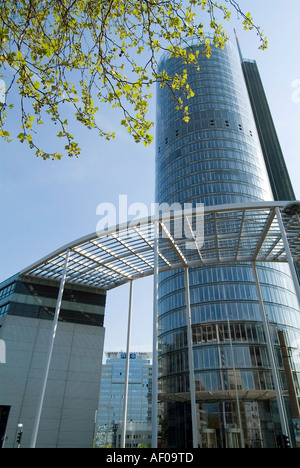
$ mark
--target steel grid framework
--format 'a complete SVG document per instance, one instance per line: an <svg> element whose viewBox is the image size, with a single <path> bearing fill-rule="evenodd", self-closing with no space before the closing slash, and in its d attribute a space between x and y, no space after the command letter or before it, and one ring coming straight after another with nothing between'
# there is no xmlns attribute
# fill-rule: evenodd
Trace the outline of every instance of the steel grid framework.
<svg viewBox="0 0 300 468"><path fill-rule="evenodd" d="M69 249L70 255L66 279L67 283L97 287L106 290L110 290L130 281L152 275L154 271L154 253L155 223L159 225L158 253L158 268L160 272L194 266L240 262L288 262L287 254L276 211L277 206L281 211L287 204L283 202L274 202L262 203L224 205L206 209L204 214L195 210L185 210L144 219L135 220L113 228L81 238L65 246L27 268L21 272L22 276L27 276L60 281L63 272L66 253ZM299 214L282 214L286 234L294 261L300 261L300 239ZM177 239L175 223L182 222L186 236ZM194 227L203 223L203 238L200 242L194 235Z"/></svg>
<svg viewBox="0 0 300 468"><path fill-rule="evenodd" d="M154 279L153 302L153 374L152 397L152 434L153 448L157 447L158 426L157 422L158 398L158 283L159 273L182 268L185 273L186 307L190 386L191 390L189 394L160 395L161 400L170 401L174 398L191 402L193 438L193 447L197 449L198 443L196 401L227 400L236 399L238 410L240 400L255 399L272 399L276 396L283 435L290 433L284 410L283 397L279 382L256 266L256 262L283 262L289 264L300 308L300 289L294 263L300 260L300 202L259 202L257 203L224 205L212 207L205 210L183 210L176 212L167 212L150 218L135 220L116 227L87 236L67 245L31 266L21 272L21 276L42 279L55 280L60 282L60 287L41 392L35 419L31 443L31 448L35 447L37 438L63 292L65 283L90 286L104 290L110 290L130 281L130 291L128 321L127 354L124 403L124 420L122 432L122 447L125 447L131 325L133 284L134 280L153 275ZM236 386L235 392L195 392L195 386L189 277L189 269L195 266L232 263L251 261L253 268L271 365L275 391L269 392L240 392ZM244 447L244 440L241 420L240 423L241 443Z"/></svg>

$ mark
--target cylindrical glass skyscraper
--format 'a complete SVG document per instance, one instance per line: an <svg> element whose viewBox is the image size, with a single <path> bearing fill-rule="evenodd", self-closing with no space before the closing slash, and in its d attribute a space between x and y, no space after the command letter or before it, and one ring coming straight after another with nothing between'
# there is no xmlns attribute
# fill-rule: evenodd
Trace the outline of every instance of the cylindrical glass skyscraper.
<svg viewBox="0 0 300 468"><path fill-rule="evenodd" d="M189 84L196 95L188 101L190 122L183 122L181 113L177 111L169 89L158 87L157 96L156 202L169 204L202 203L206 206L273 200L272 193L238 54L230 42L223 50L214 48L209 59L200 52L198 62L199 70L193 65L183 64L181 59L164 56L159 66L172 76L186 68ZM198 440L199 447L276 447L276 434L281 433L270 364L252 267L248 263L198 267L190 270L190 284L194 364L197 400ZM160 274L159 297L159 388L164 403L162 442L169 448L192 447L192 431L186 323L184 274L181 270ZM290 346L300 342L300 313L288 267L276 264L261 264L258 269L262 292L276 354L276 362L284 390L286 383L277 330L283 330ZM300 364L293 362L294 376L299 397L300 377ZM238 389L240 400L229 397L229 390ZM210 392L209 400L198 396ZM199 47L191 45L195 53Z"/></svg>

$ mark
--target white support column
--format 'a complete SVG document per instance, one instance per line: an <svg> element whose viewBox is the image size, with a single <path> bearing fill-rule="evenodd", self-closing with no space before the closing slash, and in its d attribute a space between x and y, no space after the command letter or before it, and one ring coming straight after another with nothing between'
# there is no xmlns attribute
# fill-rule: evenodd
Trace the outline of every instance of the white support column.
<svg viewBox="0 0 300 468"><path fill-rule="evenodd" d="M48 351L45 370L44 373L42 387L39 398L38 404L33 430L30 448L35 448L38 433L45 394L53 351L56 334L61 306L64 289L66 278L69 259L70 254L70 250L67 250L60 285L53 322L51 336Z"/></svg>
<svg viewBox="0 0 300 468"><path fill-rule="evenodd" d="M196 395L195 388L195 376L194 361L193 350L192 327L191 311L190 296L189 271L189 267L185 267L185 281L186 303L187 334L188 350L189 376L191 400L192 429L193 437L193 448L198 448L198 438L197 415Z"/></svg>
<svg viewBox="0 0 300 468"><path fill-rule="evenodd" d="M280 230L286 253L288 262L293 280L296 293L298 299L299 307L300 309L300 287L297 275L295 268L294 263L289 244L288 240L284 226L281 214L280 209L279 207L276 207L276 214L279 225Z"/></svg>
<svg viewBox="0 0 300 468"><path fill-rule="evenodd" d="M267 317L265 311L261 290L258 274L255 262L252 262L254 275L256 284L257 292L259 300L262 317L264 331L265 333L268 351L270 361L273 380L275 388L277 402L280 420L282 430L282 434L289 436L289 430L286 418L284 403L280 386L278 373L275 360L272 343L269 330L269 326L267 321Z"/></svg>
<svg viewBox="0 0 300 468"><path fill-rule="evenodd" d="M158 259L159 237L159 224L157 220L154 225L154 265L153 288L153 354L152 377L152 448L157 448L158 434L158 269Z"/></svg>
<svg viewBox="0 0 300 468"><path fill-rule="evenodd" d="M129 304L128 319L127 339L126 359L125 382L124 391L124 395L123 418L123 422L121 440L121 448L126 448L126 437L127 421L128 399L129 379L130 357L131 330L132 320L132 313L133 291L133 280L131 280L130 283Z"/></svg>
<svg viewBox="0 0 300 468"><path fill-rule="evenodd" d="M245 448L245 442L243 429L241 415L240 404L238 391L237 380L236 370L234 354L232 339L230 324L229 316L227 314L227 319L228 329L230 344L231 353L233 370L234 376L235 389L237 408L238 418L240 430L241 444L241 448Z"/></svg>

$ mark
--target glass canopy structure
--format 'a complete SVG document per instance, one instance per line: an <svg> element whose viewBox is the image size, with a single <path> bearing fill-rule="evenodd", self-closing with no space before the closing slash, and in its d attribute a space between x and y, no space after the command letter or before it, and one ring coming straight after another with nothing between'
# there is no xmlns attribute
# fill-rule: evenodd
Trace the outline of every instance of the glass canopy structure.
<svg viewBox="0 0 300 468"><path fill-rule="evenodd" d="M149 218L136 220L84 237L65 246L22 271L21 275L26 278L48 279L60 281L60 288L49 349L48 362L35 423L32 445L34 447L38 429L45 391L62 296L65 283L92 286L107 290L111 290L125 283L130 283L127 355L129 357L133 281L154 274L153 321L153 384L152 407L153 447L156 447L158 428L157 423L158 401L171 401L179 395L158 395L158 281L159 273L181 269L185 270L186 325L187 329L190 388L190 393L179 396L191 402L194 448L198 447L197 422L196 405L197 401L211 401L219 396L206 391L196 393L195 384L189 278L189 269L197 266L241 262L248 262L252 263L267 344L275 390L271 392L246 392L237 388L221 395L222 399L237 400L237 406L240 399L277 399L279 411L282 433L289 436L289 430L284 410L283 398L278 378L259 280L255 263L273 262L289 264L300 309L300 288L294 264L300 257L300 235L299 202L255 202L253 203L222 205L199 210L194 209L163 213ZM125 380L124 421L126 421L126 412L129 364L128 360ZM202 238L196 237L197 227L202 226ZM123 442L125 443L126 424L124 424Z"/></svg>
<svg viewBox="0 0 300 468"><path fill-rule="evenodd" d="M300 255L299 215L295 211L293 215L283 212L279 219L276 213L278 209L282 211L286 207L286 202L254 202L256 203L223 205L206 208L205 213L194 210L187 210L171 213L164 213L160 216L137 220L81 238L63 247L25 269L20 273L24 276L60 280L63 272L66 253L70 250L70 257L66 274L66 282L98 287L109 291L129 281L152 275L154 271L155 251L155 223L159 227L158 262L159 273L170 270L201 265L238 262L288 262L288 257L280 227L282 218L293 258L297 261ZM203 240L200 247L195 236L195 225L203 225ZM178 227L178 220L183 223L185 235L181 239L174 232ZM297 205L296 201L289 205Z"/></svg>

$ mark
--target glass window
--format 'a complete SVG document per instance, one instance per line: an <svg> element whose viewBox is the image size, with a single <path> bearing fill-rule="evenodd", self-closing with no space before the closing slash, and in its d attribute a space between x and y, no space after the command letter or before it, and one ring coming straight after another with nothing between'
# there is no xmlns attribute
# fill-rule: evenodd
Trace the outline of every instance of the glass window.
<svg viewBox="0 0 300 468"><path fill-rule="evenodd" d="M0 290L0 300L7 298L12 295L14 291L16 286L16 282L14 282L12 283Z"/></svg>

